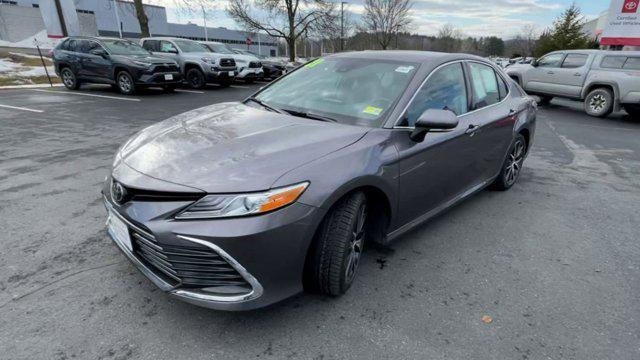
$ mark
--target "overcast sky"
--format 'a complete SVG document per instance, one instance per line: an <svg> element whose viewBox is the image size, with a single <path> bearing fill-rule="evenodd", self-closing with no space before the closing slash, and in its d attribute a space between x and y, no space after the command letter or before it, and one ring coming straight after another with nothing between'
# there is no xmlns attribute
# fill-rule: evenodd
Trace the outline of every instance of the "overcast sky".
<svg viewBox="0 0 640 360"><path fill-rule="evenodd" d="M415 0L411 14L413 20L410 32L429 35L434 35L442 24L451 23L460 28L466 36L488 36L492 35L509 38L517 34L525 24L535 24L540 29L548 27L557 16L573 2L573 0ZM207 25L211 27L221 26L235 29L239 27L228 17L224 11L226 0L217 1L218 9L212 11L207 21ZM610 5L608 0L575 0L576 4L580 7L584 15L589 19L596 17ZM190 21L202 25L202 17L184 14L171 8L171 0L158 0L166 3L169 21L174 22L185 23ZM349 0L348 9L354 13L356 18L362 10L362 0Z"/></svg>

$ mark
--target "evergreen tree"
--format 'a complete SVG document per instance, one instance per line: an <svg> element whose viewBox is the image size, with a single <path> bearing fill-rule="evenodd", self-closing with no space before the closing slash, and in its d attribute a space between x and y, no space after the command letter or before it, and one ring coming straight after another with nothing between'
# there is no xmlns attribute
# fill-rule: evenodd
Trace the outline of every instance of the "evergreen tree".
<svg viewBox="0 0 640 360"><path fill-rule="evenodd" d="M561 50L592 48L593 42L588 35L583 32L583 26L585 21L580 9L574 2L570 7L565 10L554 22L552 29L543 32L539 40L536 55L540 56L552 51Z"/></svg>

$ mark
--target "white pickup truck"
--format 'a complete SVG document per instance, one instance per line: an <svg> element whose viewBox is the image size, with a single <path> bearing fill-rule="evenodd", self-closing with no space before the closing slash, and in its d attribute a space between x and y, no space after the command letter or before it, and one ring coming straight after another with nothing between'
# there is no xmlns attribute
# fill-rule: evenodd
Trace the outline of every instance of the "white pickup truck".
<svg viewBox="0 0 640 360"><path fill-rule="evenodd" d="M612 112L623 108L633 117L640 120L640 52L636 51L571 50L551 52L528 65L512 65L505 70L508 75L521 85L527 93L539 96L541 104L548 103L554 96L579 100L583 100L586 113L592 116L603 117L608 115Z"/></svg>

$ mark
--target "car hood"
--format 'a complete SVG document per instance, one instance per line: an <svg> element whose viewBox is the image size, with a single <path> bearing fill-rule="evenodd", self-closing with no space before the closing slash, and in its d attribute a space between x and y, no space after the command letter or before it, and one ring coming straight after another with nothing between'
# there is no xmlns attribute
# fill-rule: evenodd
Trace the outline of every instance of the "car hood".
<svg viewBox="0 0 640 360"><path fill-rule="evenodd" d="M275 113L238 103L224 103L201 108L176 116L145 129L128 141L118 153L118 160L139 172L156 179L202 190L211 193L228 193L254 191L269 189L279 177L293 169L358 141L367 132L366 128L324 122Z"/></svg>
<svg viewBox="0 0 640 360"><path fill-rule="evenodd" d="M260 61L257 57L249 55L239 54L236 54L232 55L228 55L231 56L236 60L240 60L246 62L257 61L259 62ZM220 54L223 55L227 55L225 54Z"/></svg>

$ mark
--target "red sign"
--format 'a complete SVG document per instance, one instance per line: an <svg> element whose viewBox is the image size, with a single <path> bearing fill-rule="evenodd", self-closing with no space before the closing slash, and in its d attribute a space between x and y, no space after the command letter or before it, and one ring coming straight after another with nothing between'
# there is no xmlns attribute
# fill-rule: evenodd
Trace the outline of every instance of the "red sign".
<svg viewBox="0 0 640 360"><path fill-rule="evenodd" d="M251 38L246 38L246 43L247 45L251 45L253 42ZM637 0L632 0L635 1Z"/></svg>
<svg viewBox="0 0 640 360"><path fill-rule="evenodd" d="M638 1L640 0L625 0L623 6L622 13L636 13L636 12L638 8Z"/></svg>

